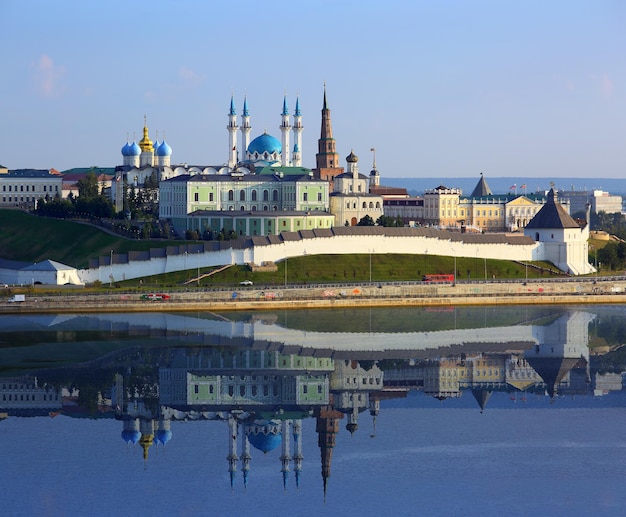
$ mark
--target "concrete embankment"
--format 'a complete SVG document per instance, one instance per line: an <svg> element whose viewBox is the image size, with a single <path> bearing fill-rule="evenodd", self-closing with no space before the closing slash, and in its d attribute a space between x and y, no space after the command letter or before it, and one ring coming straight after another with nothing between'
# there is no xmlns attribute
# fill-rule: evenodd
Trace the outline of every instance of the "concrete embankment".
<svg viewBox="0 0 626 517"><path fill-rule="evenodd" d="M25 302L7 303L6 299L0 302L0 313L70 313L210 311L263 310L307 308L407 306L498 305L537 304L620 304L626 302L626 278L615 279L524 282L487 282L429 285L421 283L393 284L358 284L335 287L249 287L231 290L192 290L167 292L169 299L162 301L142 300L140 292L130 292L114 289L109 292L96 294L83 292L39 293L35 290L27 295Z"/></svg>

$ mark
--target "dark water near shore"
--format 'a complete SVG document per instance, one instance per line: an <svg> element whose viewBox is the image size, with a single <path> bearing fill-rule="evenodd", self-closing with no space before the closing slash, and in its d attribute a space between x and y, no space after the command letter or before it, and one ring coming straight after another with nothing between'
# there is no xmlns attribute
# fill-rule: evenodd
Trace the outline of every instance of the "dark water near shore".
<svg viewBox="0 0 626 517"><path fill-rule="evenodd" d="M521 307L498 308L382 309L179 314L0 316L0 455L2 463L0 506L7 515L84 515L87 507L91 515L268 515L280 512L295 515L591 515L623 515L625 507L626 425L622 343L626 341L625 309L621 306Z"/></svg>

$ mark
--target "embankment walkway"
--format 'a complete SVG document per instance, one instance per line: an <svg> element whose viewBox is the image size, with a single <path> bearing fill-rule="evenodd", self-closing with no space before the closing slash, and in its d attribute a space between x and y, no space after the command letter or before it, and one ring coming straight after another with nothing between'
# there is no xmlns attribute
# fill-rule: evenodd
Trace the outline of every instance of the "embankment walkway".
<svg viewBox="0 0 626 517"><path fill-rule="evenodd" d="M349 284L333 286L256 286L227 289L191 289L167 292L169 299L161 301L142 300L141 296L145 291L127 291L116 289L103 293L91 293L79 291L52 293L38 293L37 289L26 295L26 302L8 303L6 299L0 300L0 313L74 313L218 311L296 309L305 308L409 306L438 307L460 305L580 304L626 304L626 277L603 277L599 279L579 279L523 281L482 282L450 284L400 283L386 284Z"/></svg>

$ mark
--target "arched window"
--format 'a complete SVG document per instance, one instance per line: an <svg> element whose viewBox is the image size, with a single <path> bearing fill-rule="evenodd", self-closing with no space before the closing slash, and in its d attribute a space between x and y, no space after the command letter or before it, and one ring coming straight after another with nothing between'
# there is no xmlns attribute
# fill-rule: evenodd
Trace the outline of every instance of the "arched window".
<svg viewBox="0 0 626 517"><path fill-rule="evenodd" d="M376 208L380 208L380 202L376 202Z"/></svg>
<svg viewBox="0 0 626 517"><path fill-rule="evenodd" d="M270 208L266 205L264 205L263 208L264 211L266 211Z"/></svg>
<svg viewBox="0 0 626 517"><path fill-rule="evenodd" d="M263 201L269 201L269 192L268 190L264 190L263 193Z"/></svg>
<svg viewBox="0 0 626 517"><path fill-rule="evenodd" d="M252 192L252 201L256 201L257 199L257 192L258 191L254 190Z"/></svg>
<svg viewBox="0 0 626 517"><path fill-rule="evenodd" d="M366 202L363 202L362 204L362 208L365 209L367 208L367 206Z"/></svg>
<svg viewBox="0 0 626 517"><path fill-rule="evenodd" d="M278 201L278 190L273 190L272 195L272 201Z"/></svg>
<svg viewBox="0 0 626 517"><path fill-rule="evenodd" d="M245 201L245 192L244 190L240 190L240 195L239 193L240 201Z"/></svg>
<svg viewBox="0 0 626 517"><path fill-rule="evenodd" d="M240 207L240 211L245 211L245 207L243 205L241 206Z"/></svg>
<svg viewBox="0 0 626 517"><path fill-rule="evenodd" d="M233 190L229 190L228 193L228 201L233 201L234 199L234 192Z"/></svg>
<svg viewBox="0 0 626 517"><path fill-rule="evenodd" d="M257 207L256 206L252 206L252 211L256 211L257 209Z"/></svg>
<svg viewBox="0 0 626 517"><path fill-rule="evenodd" d="M373 202L370 202L369 204L369 208L372 209L373 207Z"/></svg>

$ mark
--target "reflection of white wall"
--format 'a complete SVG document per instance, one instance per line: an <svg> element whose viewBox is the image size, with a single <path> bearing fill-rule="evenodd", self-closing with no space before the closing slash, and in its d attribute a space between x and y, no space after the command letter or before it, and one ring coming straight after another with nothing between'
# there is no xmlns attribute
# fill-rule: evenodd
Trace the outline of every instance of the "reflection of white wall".
<svg viewBox="0 0 626 517"><path fill-rule="evenodd" d="M565 314L549 325L545 326L535 326L533 332L536 340L540 345L538 349L533 352L533 356L540 357L577 358L583 357L588 360L589 358L589 350L588 346L589 340L588 328L590 323L596 318L595 314L579 311L576 311Z"/></svg>

